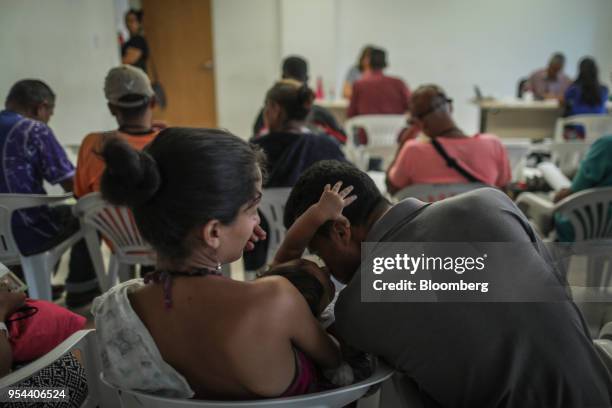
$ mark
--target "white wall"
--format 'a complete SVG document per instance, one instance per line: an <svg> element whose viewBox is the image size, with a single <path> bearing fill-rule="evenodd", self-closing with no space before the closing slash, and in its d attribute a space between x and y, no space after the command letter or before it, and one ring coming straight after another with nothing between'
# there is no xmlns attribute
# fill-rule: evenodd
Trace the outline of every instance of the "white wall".
<svg viewBox="0 0 612 408"><path fill-rule="evenodd" d="M280 56L279 17L279 0L213 0L212 4L213 38L218 125L244 138L249 138L252 133L252 126L257 114L263 105L265 93L279 75Z"/></svg>
<svg viewBox="0 0 612 408"><path fill-rule="evenodd" d="M50 124L62 144L79 144L85 134L91 131L108 129L116 127L116 123L108 112L103 92L103 82L106 72L119 62L117 39L115 28L113 0L0 0L0 98L3 102L12 84L22 78L37 78L43 80L53 89L57 96L55 112Z"/></svg>
<svg viewBox="0 0 612 408"><path fill-rule="evenodd" d="M329 98L330 93L335 93L337 57L337 39L336 2L328 0L281 0L280 5L281 11L280 28L281 42L281 54L283 58L293 54L305 56L309 63L310 86L315 89L317 77L322 79L325 96Z"/></svg>
<svg viewBox="0 0 612 408"><path fill-rule="evenodd" d="M609 44L612 33L612 0L428 0L247 0L212 0L218 123L245 138L250 136L252 123L263 102L265 92L279 76L282 57L292 54L302 54L309 60L313 87L316 76L323 76L326 94L333 85L338 93L346 72L365 43L373 43L388 49L390 63L389 72L403 77L411 87L428 82L436 82L443 86L454 100L457 119L468 132L477 129L477 110L467 102L473 95L473 85L478 84L484 93L500 97L513 95L519 78L544 65L551 52L562 51L568 56L567 72L574 74L577 61L582 55L591 54L599 61L603 81L609 83L612 66L612 48ZM113 0L0 0L0 99L4 98L13 82L24 77L37 77L49 83L58 95L56 111L51 124L63 143L78 143L88 131L113 128L116 124L107 110L102 90L105 73L119 61Z"/></svg>
<svg viewBox="0 0 612 408"><path fill-rule="evenodd" d="M326 93L334 82L338 93L343 79L364 44L371 43L387 48L389 56L389 73L403 77L412 88L420 84L433 82L443 86L455 102L455 116L466 131L475 131L478 123L477 110L468 101L473 95L473 85L479 85L485 95L504 97L515 95L518 79L543 66L552 52L563 51L568 59L566 72L574 76L579 57L590 54L598 60L603 81L609 84L612 67L612 23L612 0L391 0L258 0L254 1L214 0L215 49L216 53L219 123L243 133L248 131L267 88L279 74L281 57L291 54L301 54L310 60L311 78L323 75ZM249 85L248 79L258 81Z"/></svg>
<svg viewBox="0 0 612 408"><path fill-rule="evenodd" d="M213 25L218 125L246 138L252 136L252 126L257 114L262 107L266 91L280 78L282 59L289 55L296 54L304 56L308 59L311 79L310 84L314 87L317 76L323 77L325 93L335 87L336 62L337 54L335 43L336 33L336 2L328 0L239 0L213 0Z"/></svg>
<svg viewBox="0 0 612 408"><path fill-rule="evenodd" d="M473 85L478 84L485 95L504 97L515 95L518 79L545 65L551 52L562 51L567 57L566 71L573 77L579 57L591 54L598 60L602 72L601 79L608 83L612 65L612 48L609 43L612 36L612 0L511 0L463 0L459 1L439 0L420 1L416 0L337 0L339 27L338 49L340 53L340 72L344 74L364 43L373 43L387 48L389 55L389 72L398 74L406 80L411 87L432 82L440 84L455 101L455 113L460 124L469 132L477 129L477 110L466 101L473 96Z"/></svg>

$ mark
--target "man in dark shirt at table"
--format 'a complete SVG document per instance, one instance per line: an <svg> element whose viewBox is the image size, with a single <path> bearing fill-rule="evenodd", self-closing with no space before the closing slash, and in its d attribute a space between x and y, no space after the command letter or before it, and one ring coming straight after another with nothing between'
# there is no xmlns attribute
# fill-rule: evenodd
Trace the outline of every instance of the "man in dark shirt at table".
<svg viewBox="0 0 612 408"><path fill-rule="evenodd" d="M347 113L347 117L371 114L403 114L407 112L409 108L410 98L410 92L408 87L401 79L385 75L382 71L387 67L386 53L383 49L374 48L370 54L370 65L371 71L364 75L361 79L354 83L350 102Z"/></svg>
<svg viewBox="0 0 612 408"><path fill-rule="evenodd" d="M312 205L318 202L325 185L342 181L345 186L353 186L357 200L342 211L345 218L322 224L307 247L322 258L335 278L348 285L340 292L335 309L338 336L350 346L377 355L416 383L425 407L612 407L610 376L595 350L580 312L565 292L564 280L553 265L550 256L524 216L509 198L499 190L484 188L431 204L409 198L393 206L384 199L371 179L364 173L347 163L323 161L313 166L303 174L294 187L285 207L284 221L287 228ZM512 243L526 249L519 259L505 260L515 267L516 276L498 273L496 267L488 269L489 279L505 280L509 292L520 293L520 288L529 288L532 280L555 284L542 286L540 294L555 301L519 302L362 302L362 268L367 271L368 264L361 264L363 242L384 243L449 243ZM526 280L522 265L531 266Z"/></svg>

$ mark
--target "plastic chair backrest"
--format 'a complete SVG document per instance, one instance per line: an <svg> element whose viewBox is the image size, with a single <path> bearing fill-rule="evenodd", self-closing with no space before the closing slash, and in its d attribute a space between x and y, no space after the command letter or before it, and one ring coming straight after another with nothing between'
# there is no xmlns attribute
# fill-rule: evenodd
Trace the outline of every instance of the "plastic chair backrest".
<svg viewBox="0 0 612 408"><path fill-rule="evenodd" d="M603 136L612 134L612 115L602 115L591 114L587 115L577 115L558 119L557 121L554 140L560 142L565 141L563 138L563 132L566 125L580 125L584 127L585 133L585 141L591 143Z"/></svg>
<svg viewBox="0 0 612 408"><path fill-rule="evenodd" d="M264 189L259 208L268 223L269 230L267 239L268 241L267 262L271 262L274 256L286 234L286 230L283 223L283 217L285 205L292 188L270 188Z"/></svg>
<svg viewBox="0 0 612 408"><path fill-rule="evenodd" d="M132 212L126 207L115 206L107 202L102 198L100 193L96 192L86 195L78 200L74 210L81 220L81 225L92 228L101 233L104 237L110 241L113 247L113 254L119 262L133 264L137 263L148 264L153 263L154 257L154 252L150 246L143 240L137 227Z"/></svg>
<svg viewBox="0 0 612 408"><path fill-rule="evenodd" d="M98 378L101 371L101 361L97 351L97 338L95 334L95 330L81 330L74 333L48 353L31 363L12 372L4 377L0 378L0 395L4 394L8 388L13 387L35 375L44 368L52 364L66 354L74 350L80 350L81 361L86 373L88 388L88 396L80 407L112 406L116 405L101 404L101 399L109 398L106 402L115 401L114 396L110 393L105 394L100 387Z"/></svg>
<svg viewBox="0 0 612 408"><path fill-rule="evenodd" d="M512 179L517 180L521 177L523 167L524 169L527 157L531 148L531 142L527 139L502 139L502 142L506 149L512 172Z"/></svg>
<svg viewBox="0 0 612 408"><path fill-rule="evenodd" d="M345 128L349 135L349 140L355 144L355 138L359 129L363 128L368 136L367 147L390 146L397 146L397 138L400 130L406 126L406 115L360 115L348 119L345 123Z"/></svg>
<svg viewBox="0 0 612 408"><path fill-rule="evenodd" d="M406 126L406 115L362 115L351 118L345 122L345 128L347 132L347 142L345 148L345 153L348 159L352 162L359 168L364 171L368 170L369 164L369 160L371 156L382 157L383 161L382 167L386 167L389 163L393 155L397 148L397 138L400 130ZM367 137L367 144L361 144L360 137L360 132L363 128Z"/></svg>
<svg viewBox="0 0 612 408"><path fill-rule="evenodd" d="M145 393L117 388L110 384L101 376L102 383L115 390L121 401L122 408L142 407L153 408L183 408L187 407L198 408L233 408L242 407L265 408L272 407L277 408L281 407L288 408L340 408L362 397L371 386L378 384L390 378L393 374L393 369L383 364L379 364L373 375L362 381L348 386L317 393L308 394L294 397L244 401L220 401L177 399L161 397Z"/></svg>
<svg viewBox="0 0 612 408"><path fill-rule="evenodd" d="M551 160L566 176L571 177L575 174L579 167L580 163L590 148L590 143L579 141L569 141L565 142L553 142L550 144Z"/></svg>
<svg viewBox="0 0 612 408"><path fill-rule="evenodd" d="M20 264L20 254L13 235L11 219L14 211L20 209L42 206L55 202L67 200L72 197L72 194L53 195L29 194L0 194L0 262L9 265Z"/></svg>
<svg viewBox="0 0 612 408"><path fill-rule="evenodd" d="M416 198L424 202L435 202L473 190L490 186L480 183L458 183L456 184L417 184L409 186L399 191L394 197L401 201L406 198Z"/></svg>
<svg viewBox="0 0 612 408"><path fill-rule="evenodd" d="M581 191L568 197L557 204L556 209L556 213L563 217L567 218L571 223L574 231L576 242L596 240L607 240L612 239L612 187L607 187L603 188L595 188Z"/></svg>

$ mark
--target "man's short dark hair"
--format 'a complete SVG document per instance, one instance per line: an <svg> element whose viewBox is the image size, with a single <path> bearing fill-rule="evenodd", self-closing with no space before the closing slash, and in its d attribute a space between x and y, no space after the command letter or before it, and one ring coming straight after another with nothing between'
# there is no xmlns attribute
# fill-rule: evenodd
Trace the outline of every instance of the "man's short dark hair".
<svg viewBox="0 0 612 408"><path fill-rule="evenodd" d="M140 119L144 115L147 110L149 106L150 98L146 96L131 94L120 98L120 101L125 102L143 102L139 105L134 107L127 108L114 105L115 109L121 112L124 120L136 120Z"/></svg>
<svg viewBox="0 0 612 408"><path fill-rule="evenodd" d="M345 208L343 212L353 226L365 225L372 212L382 203L386 201L370 177L350 163L333 160L324 160L316 163L303 173L293 188L285 205L284 218L284 224L287 229L312 205L318 202L326 184L334 185L337 181L343 181L343 187L353 186L354 190L350 194L357 194L357 200ZM328 222L316 232L327 236L331 224Z"/></svg>
<svg viewBox="0 0 612 408"><path fill-rule="evenodd" d="M306 60L298 56L291 56L284 59L282 66L282 77L287 79L294 79L300 82L304 83L308 81L308 68Z"/></svg>
<svg viewBox="0 0 612 408"><path fill-rule="evenodd" d="M384 69L387 65L386 57L386 53L383 49L377 48L373 48L370 52L370 61L369 61L371 69L375 70L379 70Z"/></svg>
<svg viewBox="0 0 612 408"><path fill-rule="evenodd" d="M55 95L49 86L42 81L34 79L25 79L19 81L12 86L7 96L5 103L6 107L12 106L21 109L31 111L38 108L41 104L46 103L54 104L55 100Z"/></svg>
<svg viewBox="0 0 612 408"><path fill-rule="evenodd" d="M558 52L556 53L555 53L551 56L550 63L556 63L560 65L564 65L565 61L565 57L563 53Z"/></svg>

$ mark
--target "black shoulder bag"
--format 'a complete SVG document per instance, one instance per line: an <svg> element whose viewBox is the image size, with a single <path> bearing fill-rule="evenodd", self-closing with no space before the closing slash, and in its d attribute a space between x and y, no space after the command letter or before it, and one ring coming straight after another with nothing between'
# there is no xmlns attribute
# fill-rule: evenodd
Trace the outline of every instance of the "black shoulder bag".
<svg viewBox="0 0 612 408"><path fill-rule="evenodd" d="M431 142L436 151L443 157L446 162L448 166L454 169L471 182L481 183L486 185L490 185L489 184L476 177L460 165L457 160L450 156L448 154L436 138L431 138Z"/></svg>

